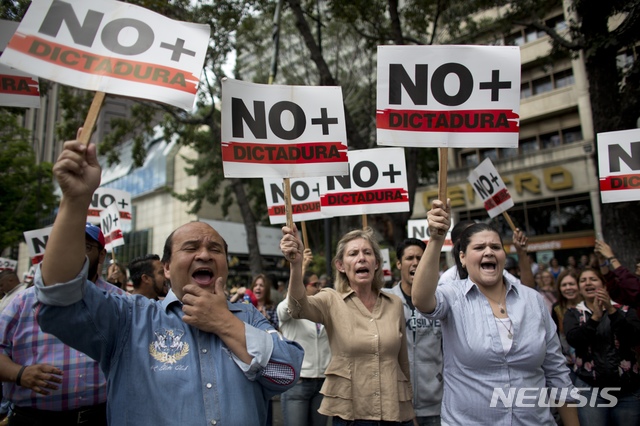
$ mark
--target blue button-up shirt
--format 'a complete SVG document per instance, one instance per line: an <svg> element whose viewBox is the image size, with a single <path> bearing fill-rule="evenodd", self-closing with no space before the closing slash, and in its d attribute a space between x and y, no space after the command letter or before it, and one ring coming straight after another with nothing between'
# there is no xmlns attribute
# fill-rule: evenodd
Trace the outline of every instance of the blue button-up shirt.
<svg viewBox="0 0 640 426"><path fill-rule="evenodd" d="M557 396L570 402L575 402L565 358L561 351L555 325L541 297L536 291L526 287L512 279L506 278L506 305L512 324L513 342L509 351L505 353L496 321L488 301L471 280L460 280L437 286L436 292L437 305L433 313L424 316L441 320L444 361L444 393L442 407L443 424L462 425L556 425L547 405L539 403L539 397L532 397L545 387L554 388ZM518 402L518 395L526 397ZM511 403L504 403L511 397Z"/></svg>
<svg viewBox="0 0 640 426"><path fill-rule="evenodd" d="M42 304L39 309L38 320L43 330L56 336L65 343L98 360L107 380L108 423L117 426L136 425L257 425L265 423L268 399L288 389L297 382L304 352L297 343L284 339L252 305L228 304L230 311L245 324L247 351L254 357L250 365L244 363L233 354L215 334L204 332L183 322L182 304L171 291L161 303L141 296L116 296L107 294L86 282L87 261L83 270L76 278L66 283L44 287L39 267L35 279L37 297Z"/></svg>

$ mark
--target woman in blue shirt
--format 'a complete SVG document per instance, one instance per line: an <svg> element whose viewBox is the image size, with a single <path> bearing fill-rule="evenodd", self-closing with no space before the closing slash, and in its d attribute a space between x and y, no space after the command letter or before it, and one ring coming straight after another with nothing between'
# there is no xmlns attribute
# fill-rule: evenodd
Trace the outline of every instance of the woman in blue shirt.
<svg viewBox="0 0 640 426"><path fill-rule="evenodd" d="M557 400L562 401L559 409L565 425L578 425L576 408L566 406L565 401L573 401L573 387L552 319L540 295L513 279L502 277L506 256L500 235L488 225L481 223L470 226L462 234L453 250L460 255L455 257L461 279L438 287L439 258L445 235L450 226L450 206L436 199L428 213L430 241L415 273L412 297L414 305L428 318L439 319L442 327L444 363L444 393L442 407L442 424L505 425L556 425L548 407Z"/></svg>

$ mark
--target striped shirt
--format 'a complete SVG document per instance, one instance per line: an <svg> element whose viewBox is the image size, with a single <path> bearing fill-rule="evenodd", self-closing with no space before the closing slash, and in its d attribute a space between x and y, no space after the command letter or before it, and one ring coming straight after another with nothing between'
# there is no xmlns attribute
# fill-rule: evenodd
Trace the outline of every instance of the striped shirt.
<svg viewBox="0 0 640 426"><path fill-rule="evenodd" d="M34 286L19 293L0 315L0 352L21 365L48 364L63 369L62 382L57 390L51 390L48 396L39 394L26 387L18 386L12 382L3 382L3 396L15 405L43 410L60 411L72 410L81 407L95 405L106 401L106 381L98 363L84 354L65 345L55 337L42 331L36 321L34 308L37 303ZM108 292L124 294L122 290L98 278L96 286Z"/></svg>

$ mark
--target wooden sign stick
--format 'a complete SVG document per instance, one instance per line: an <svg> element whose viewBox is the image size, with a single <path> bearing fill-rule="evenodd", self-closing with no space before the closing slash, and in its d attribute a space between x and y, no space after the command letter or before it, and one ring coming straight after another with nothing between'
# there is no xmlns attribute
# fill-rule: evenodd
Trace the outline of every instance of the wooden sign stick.
<svg viewBox="0 0 640 426"><path fill-rule="evenodd" d="M446 204L447 200L447 183L448 161L448 147L439 147L439 164L438 187L438 199ZM444 235L444 231L439 230L439 235Z"/></svg>
<svg viewBox="0 0 640 426"><path fill-rule="evenodd" d="M284 188L285 213L286 217L286 224L289 228L293 229L292 207L291 202L291 191L290 178L283 178ZM290 261L295 259L295 254L291 253L288 257Z"/></svg>
<svg viewBox="0 0 640 426"><path fill-rule="evenodd" d="M303 242L305 248L309 248L308 241L308 237L306 223L307 222L303 221L301 223L302 230Z"/></svg>
<svg viewBox="0 0 640 426"><path fill-rule="evenodd" d="M515 233L516 232L516 228L510 216L507 211L502 212L502 214L509 225L512 231L513 232Z"/></svg>
<svg viewBox="0 0 640 426"><path fill-rule="evenodd" d="M362 217L363 230L367 228L368 227L367 216L366 214L363 214Z"/></svg>
<svg viewBox="0 0 640 426"><path fill-rule="evenodd" d="M100 110L105 98L106 93L101 91L97 91L94 96L93 100L85 120L80 136L78 140L86 146L88 144L94 129Z"/></svg>

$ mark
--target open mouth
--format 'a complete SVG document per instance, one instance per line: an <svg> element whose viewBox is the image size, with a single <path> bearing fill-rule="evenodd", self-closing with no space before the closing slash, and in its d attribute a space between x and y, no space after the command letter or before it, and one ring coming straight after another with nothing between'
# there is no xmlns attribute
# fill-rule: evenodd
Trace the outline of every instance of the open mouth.
<svg viewBox="0 0 640 426"><path fill-rule="evenodd" d="M413 277L415 274L415 270L410 270L409 273L409 275Z"/></svg>
<svg viewBox="0 0 640 426"><path fill-rule="evenodd" d="M369 273L369 269L366 267L359 267L361 268L357 268L355 272L356 272L357 275L363 274L367 274Z"/></svg>
<svg viewBox="0 0 640 426"><path fill-rule="evenodd" d="M202 285L209 285L212 280L214 275L212 270L208 268L198 268L192 275L192 277L197 284Z"/></svg>
<svg viewBox="0 0 640 426"><path fill-rule="evenodd" d="M496 270L497 266L495 262L484 261L486 262L482 262L480 265L481 270L486 271L490 271L492 272Z"/></svg>

